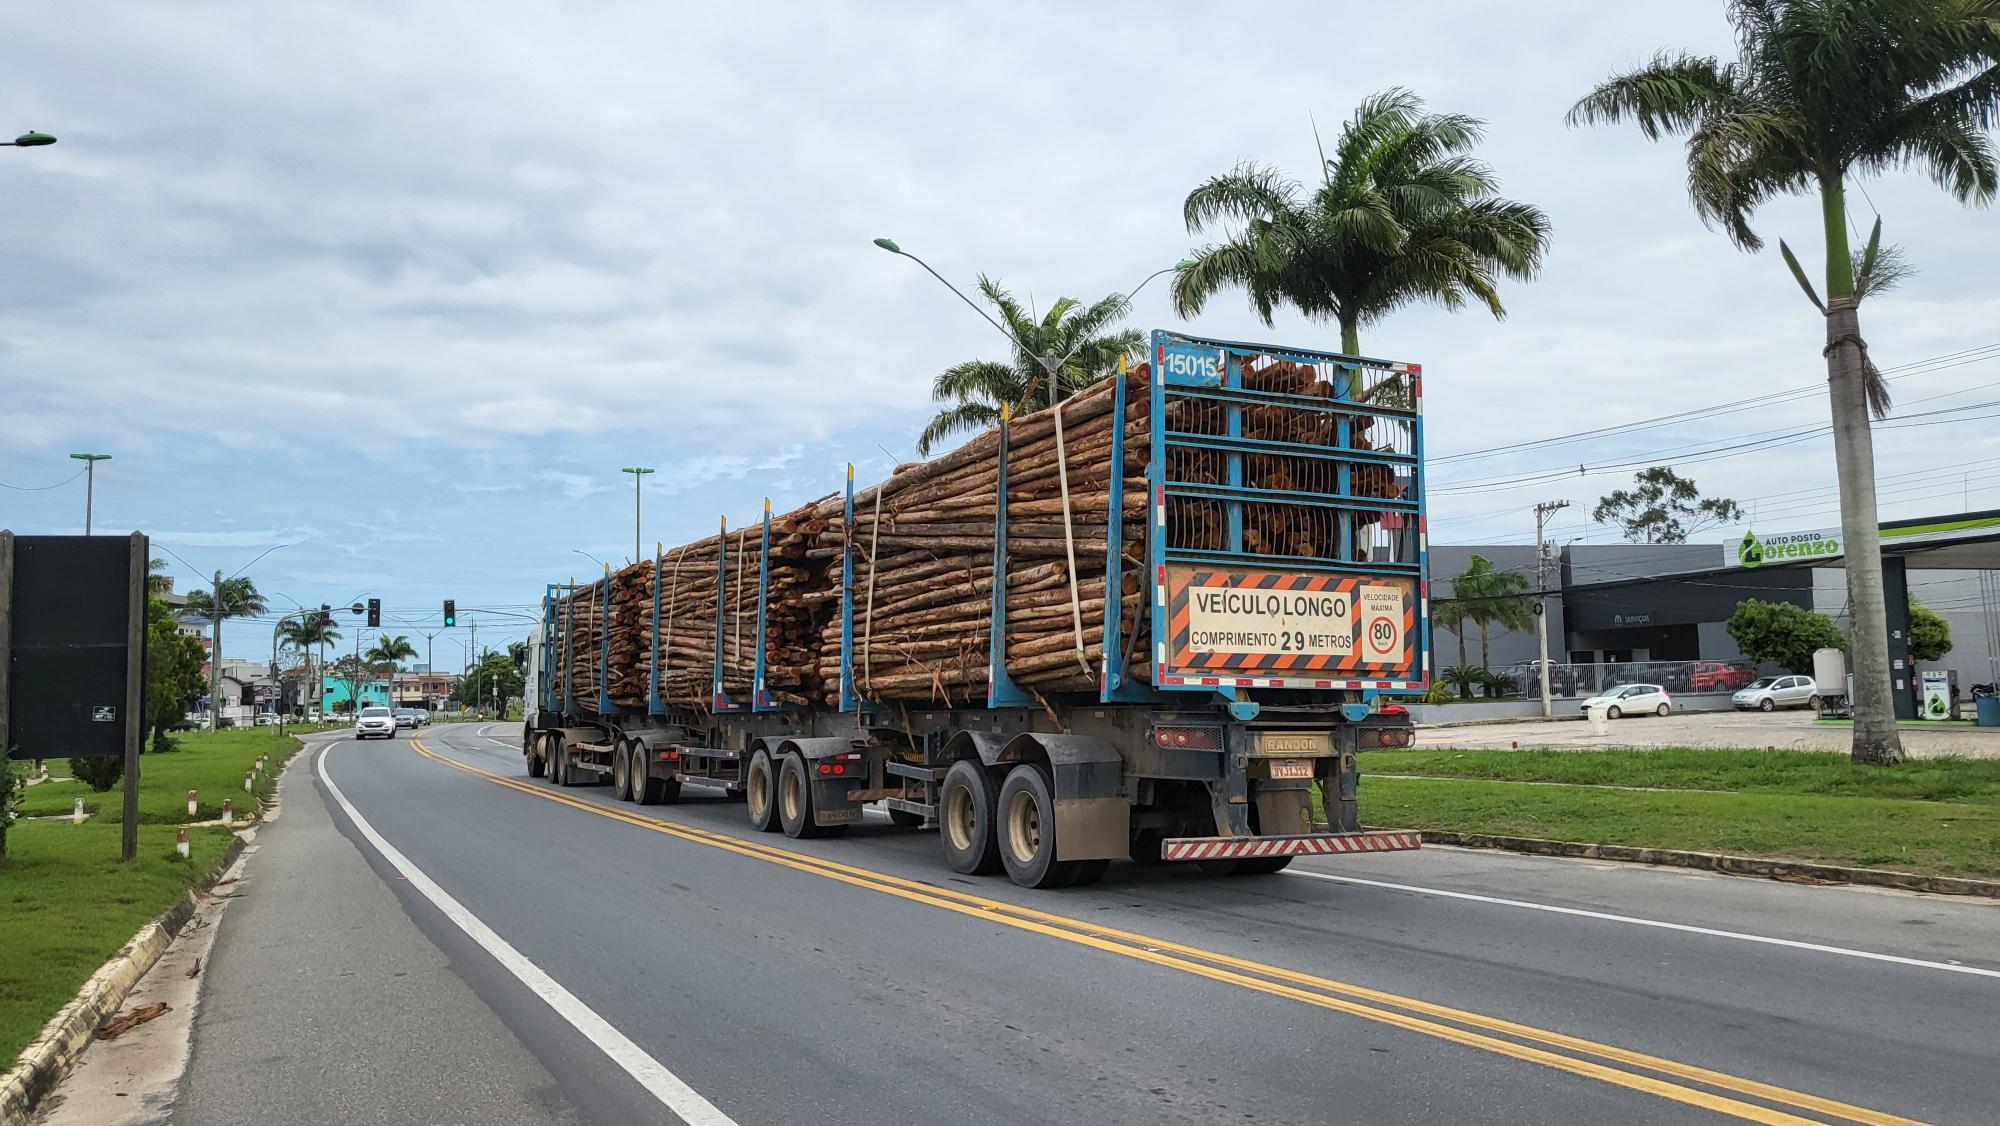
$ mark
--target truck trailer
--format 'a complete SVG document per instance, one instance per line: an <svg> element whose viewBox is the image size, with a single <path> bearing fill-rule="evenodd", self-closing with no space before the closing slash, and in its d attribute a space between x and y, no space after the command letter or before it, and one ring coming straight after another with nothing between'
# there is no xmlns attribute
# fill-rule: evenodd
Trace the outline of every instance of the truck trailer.
<svg viewBox="0 0 2000 1126"><path fill-rule="evenodd" d="M1112 860L1197 863L1216 876L1275 873L1299 855L1416 849L1417 833L1362 827L1357 751L1410 746L1413 729L1397 697L1425 692L1430 675L1421 370L1419 365L1154 331L1146 359L1055 406L1012 418L953 452L857 493L851 464L843 490L774 519L767 500L761 519L592 580L549 584L531 643L523 749L529 774L562 786L611 783L622 801L677 802L685 784L713 787L743 801L753 828L801 838L841 835L875 804L899 827L937 829L946 862L961 874L1004 874L1021 886L1047 888L1094 883Z"/></svg>

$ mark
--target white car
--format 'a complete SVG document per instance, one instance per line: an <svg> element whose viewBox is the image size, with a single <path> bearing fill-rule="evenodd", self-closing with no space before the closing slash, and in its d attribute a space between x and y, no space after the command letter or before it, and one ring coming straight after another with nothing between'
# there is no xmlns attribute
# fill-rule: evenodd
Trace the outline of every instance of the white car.
<svg viewBox="0 0 2000 1126"><path fill-rule="evenodd" d="M362 708L356 722L354 736L356 740L377 737L388 739L395 738L397 722L390 708L377 706Z"/></svg>
<svg viewBox="0 0 2000 1126"><path fill-rule="evenodd" d="M1672 712L1671 698L1662 686L1647 684L1636 684L1612 688L1583 702L1582 710L1587 716L1593 706L1604 706L1608 719L1617 719L1627 715L1652 714L1667 716Z"/></svg>
<svg viewBox="0 0 2000 1126"><path fill-rule="evenodd" d="M1732 695L1732 705L1739 710L1755 709L1768 712L1780 707L1810 706L1817 709L1820 701L1815 681L1811 677L1798 675L1760 678Z"/></svg>

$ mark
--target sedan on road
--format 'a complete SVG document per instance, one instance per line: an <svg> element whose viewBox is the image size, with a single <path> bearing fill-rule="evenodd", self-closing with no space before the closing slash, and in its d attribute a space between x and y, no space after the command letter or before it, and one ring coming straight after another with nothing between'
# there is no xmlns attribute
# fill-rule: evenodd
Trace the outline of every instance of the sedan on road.
<svg viewBox="0 0 2000 1126"><path fill-rule="evenodd" d="M1662 686L1654 684L1637 684L1612 688L1583 702L1582 710L1587 716L1594 705L1605 707L1606 718L1615 719L1625 716L1650 713L1665 716L1670 715L1672 708L1670 696Z"/></svg>
<svg viewBox="0 0 2000 1126"><path fill-rule="evenodd" d="M1739 710L1755 709L1768 712L1780 707L1810 706L1817 709L1819 697L1815 681L1807 676L1791 675L1787 676L1760 678L1732 695L1732 705Z"/></svg>
<svg viewBox="0 0 2000 1126"><path fill-rule="evenodd" d="M398 724L389 707L376 707L364 707L357 718L354 734L356 740L377 737L388 739L394 738Z"/></svg>

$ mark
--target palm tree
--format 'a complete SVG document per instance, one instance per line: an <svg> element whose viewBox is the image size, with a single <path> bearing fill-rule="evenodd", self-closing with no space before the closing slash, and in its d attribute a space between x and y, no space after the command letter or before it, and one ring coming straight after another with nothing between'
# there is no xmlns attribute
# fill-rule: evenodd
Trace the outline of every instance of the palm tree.
<svg viewBox="0 0 2000 1126"><path fill-rule="evenodd" d="M398 664L402 661L415 658L418 654L408 637L404 635L391 636L385 633L380 636L377 643L365 653L364 658L370 665L387 665L390 679L390 697L394 705L394 689L393 676Z"/></svg>
<svg viewBox="0 0 2000 1126"><path fill-rule="evenodd" d="M1022 410L1048 377L1041 358L1060 360L1058 386L1043 392L1052 400L1064 398L1106 376L1117 367L1119 354L1143 352L1143 335L1137 330L1114 327L1130 310L1126 298L1113 295L1086 307L1073 298L1061 297L1038 320L994 280L981 276L977 285L982 296L994 306L1015 342L1010 361L969 360L946 369L933 380L933 400L944 405L917 438L918 453L928 456L946 437L959 432L980 430L998 423L1003 405Z"/></svg>
<svg viewBox="0 0 2000 1126"><path fill-rule="evenodd" d="M1433 628L1441 628L1454 632L1458 643L1458 667L1468 666L1465 631L1466 623L1472 618L1470 604L1457 597L1436 599L1431 605L1430 618Z"/></svg>
<svg viewBox="0 0 2000 1126"><path fill-rule="evenodd" d="M306 658L307 669L304 684L310 685L315 701L321 698L320 683L313 673L323 663L325 645L341 640L342 634L335 626L330 614L322 614L316 611L285 622L280 626L279 635L281 642L298 651ZM321 659L317 666L313 660L313 648L319 647Z"/></svg>
<svg viewBox="0 0 2000 1126"><path fill-rule="evenodd" d="M1341 132L1329 159L1322 150L1321 182L1310 190L1273 169L1248 162L1193 189L1184 203L1184 220L1191 235L1221 222L1240 225L1227 241L1199 248L1175 274L1174 297L1178 313L1193 316L1222 288L1241 286L1268 327L1279 304L1289 304L1311 319L1329 318L1340 324L1342 352L1360 354L1359 331L1405 305L1431 301L1454 311L1475 301L1500 319L1506 314L1496 289L1499 275L1526 281L1538 272L1549 241L1549 221L1537 207L1497 197L1497 181L1489 167L1468 155L1483 136L1484 122L1466 115L1428 115L1420 98L1394 87L1365 99Z"/></svg>
<svg viewBox="0 0 2000 1126"><path fill-rule="evenodd" d="M1496 625L1515 631L1532 626L1532 597L1527 593L1531 585L1527 576L1515 571L1497 570L1489 558L1474 553L1467 569L1452 579L1453 600L1462 605L1464 617L1475 625L1479 632L1482 669L1490 668L1490 628Z"/></svg>
<svg viewBox="0 0 2000 1126"><path fill-rule="evenodd" d="M1860 333L1857 306L1884 274L1880 219L1859 256L1850 248L1845 188L1851 173L1869 174L1915 164L1962 204L1987 204L2000 180L1987 130L2000 118L2000 4L1989 0L1739 0L1728 9L1737 37L1737 60L1662 52L1647 67L1606 80L1569 110L1571 124L1633 121L1648 138L1686 133L1689 196L1704 225L1721 227L1738 248L1755 252L1763 243L1748 223L1757 206L1779 195L1817 194L1822 207L1826 296L1822 302L1789 247L1779 244L1787 265L1823 317L1853 641L1855 689L1852 758L1858 762L1894 763L1902 757L1892 704L1870 418L1885 415L1889 398Z"/></svg>
<svg viewBox="0 0 2000 1126"><path fill-rule="evenodd" d="M191 615L209 618L211 626L209 717L211 725L219 727L220 697L219 692L222 651L220 644L220 625L228 618L253 616L265 612L268 604L249 577L222 579L218 577L212 590L190 590L186 596L185 612Z"/></svg>
<svg viewBox="0 0 2000 1126"><path fill-rule="evenodd" d="M147 595L152 598L162 598L172 593L173 577L165 572L169 563L163 559L156 558L148 560Z"/></svg>

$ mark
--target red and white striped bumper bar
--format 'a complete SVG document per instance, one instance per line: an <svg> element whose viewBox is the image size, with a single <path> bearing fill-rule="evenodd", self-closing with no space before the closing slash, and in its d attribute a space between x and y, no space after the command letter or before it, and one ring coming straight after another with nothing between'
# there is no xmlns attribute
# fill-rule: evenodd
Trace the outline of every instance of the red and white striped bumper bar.
<svg viewBox="0 0 2000 1126"><path fill-rule="evenodd" d="M1420 848L1420 837L1416 831L1376 831L1352 833L1238 838L1223 837L1169 838L1162 843L1162 859L1169 861L1183 861L1411 850Z"/></svg>

